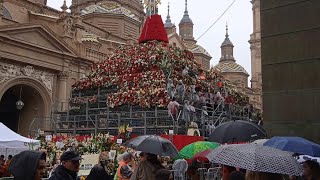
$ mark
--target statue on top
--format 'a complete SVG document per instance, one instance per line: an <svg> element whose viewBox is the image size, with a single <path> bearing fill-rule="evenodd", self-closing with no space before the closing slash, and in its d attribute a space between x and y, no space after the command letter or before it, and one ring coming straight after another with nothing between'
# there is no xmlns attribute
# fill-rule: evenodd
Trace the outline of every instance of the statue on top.
<svg viewBox="0 0 320 180"><path fill-rule="evenodd" d="M161 4L161 0L144 0L144 4L146 8L146 12L147 16L149 16L153 15L158 14L158 5Z"/></svg>

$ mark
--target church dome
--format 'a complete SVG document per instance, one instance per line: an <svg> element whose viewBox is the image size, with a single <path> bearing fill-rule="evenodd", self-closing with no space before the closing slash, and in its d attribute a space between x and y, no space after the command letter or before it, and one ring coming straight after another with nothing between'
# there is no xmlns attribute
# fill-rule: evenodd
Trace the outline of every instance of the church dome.
<svg viewBox="0 0 320 180"><path fill-rule="evenodd" d="M194 43L184 43L184 44L188 50L190 50L192 53L197 54L203 54L211 58L212 57L206 49L199 45Z"/></svg>
<svg viewBox="0 0 320 180"><path fill-rule="evenodd" d="M248 72L240 65L235 62L231 61L220 61L217 65L213 67L215 69L221 72L222 73L241 73L245 74L249 76Z"/></svg>
<svg viewBox="0 0 320 180"><path fill-rule="evenodd" d="M95 4L88 6L85 8L81 10L81 14L84 15L94 13L104 13L117 14L121 14L126 16L130 18L139 22L140 22L139 17L136 16L133 12L117 3L98 3L96 4Z"/></svg>

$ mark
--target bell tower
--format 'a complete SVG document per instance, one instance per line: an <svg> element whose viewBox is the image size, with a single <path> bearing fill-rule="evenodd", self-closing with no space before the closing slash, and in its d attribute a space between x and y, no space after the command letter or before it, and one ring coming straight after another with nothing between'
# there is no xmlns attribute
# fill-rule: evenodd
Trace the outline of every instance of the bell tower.
<svg viewBox="0 0 320 180"><path fill-rule="evenodd" d="M188 4L187 0L185 0L185 9L183 17L181 20L179 24L179 34L184 41L187 41L195 43L197 42L194 40L193 31L193 25L194 25L190 17L189 18L188 8Z"/></svg>

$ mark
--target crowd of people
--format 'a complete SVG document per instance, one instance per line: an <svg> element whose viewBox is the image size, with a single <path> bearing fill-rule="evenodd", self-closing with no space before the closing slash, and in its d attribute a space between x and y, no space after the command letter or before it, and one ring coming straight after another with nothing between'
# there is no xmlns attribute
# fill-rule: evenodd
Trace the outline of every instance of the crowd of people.
<svg viewBox="0 0 320 180"><path fill-rule="evenodd" d="M196 123L201 129L205 130L204 135L210 135L215 127L219 125L219 121L213 121L213 118L211 118L214 114L212 113L221 113L229 119L235 116L238 118L243 117L260 125L263 125L262 116L261 112L257 110L250 104L239 107L234 103L233 97L225 93L220 93L220 91L213 93L199 93L196 91L192 91L186 94L178 91L171 94L171 100L167 106L169 118L170 116L174 121L180 120L179 125L185 124L186 128L190 127L190 124Z"/></svg>
<svg viewBox="0 0 320 180"><path fill-rule="evenodd" d="M137 180L143 179L147 180L168 180L173 178L172 174L163 163L162 164L157 155L141 152L136 157L133 153L126 152L118 156L117 160L118 162L118 167L115 173L109 171L107 167L110 162L107 157L101 154L99 161L100 163L94 166L87 177L79 177L77 174L80 169L81 156L75 151L65 151L60 158L60 164L56 166L47 178L50 180L76 180L80 179L95 180L114 180L112 179L124 180L128 179ZM46 169L46 153L39 151L24 151L14 157L11 163L9 162L5 168L11 174L1 174L1 177L8 177L12 175L15 180L39 180L47 174Z"/></svg>
<svg viewBox="0 0 320 180"><path fill-rule="evenodd" d="M60 163L52 171L47 179L52 180L136 180L166 180L177 179L182 180L187 179L200 180L199 172L196 171L205 167L199 160L194 160L190 166L185 159L179 159L175 161L169 158L165 160L154 154L139 152L126 152L118 156L117 159L118 166L115 173L108 170L108 163L111 163L103 152L99 158L99 163L92 168L89 175L85 177L76 175L80 169L81 156L75 151L65 151L60 158ZM5 162L4 155L1 155L1 177L14 177L15 180L39 180L46 176L46 153L39 151L24 151L12 158L11 154ZM279 174L251 171L223 165L215 165L222 167L220 180L307 180L320 180L320 166L318 162L310 160L307 160L302 164L303 168L303 176L299 177L295 176L284 176Z"/></svg>

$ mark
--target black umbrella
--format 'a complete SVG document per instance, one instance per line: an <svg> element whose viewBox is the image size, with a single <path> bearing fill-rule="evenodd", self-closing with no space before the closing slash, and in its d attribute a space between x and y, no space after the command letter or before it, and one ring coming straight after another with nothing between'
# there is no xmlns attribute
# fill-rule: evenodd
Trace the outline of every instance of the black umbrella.
<svg viewBox="0 0 320 180"><path fill-rule="evenodd" d="M252 123L248 121L238 120L234 121L231 121L221 124L215 128L209 138L210 141L221 143L221 144L226 143L247 142L258 139L266 138L267 134L265 130L260 126L256 124Z"/></svg>
<svg viewBox="0 0 320 180"><path fill-rule="evenodd" d="M135 149L135 150L144 152L158 155L163 156L177 157L178 155L178 151L171 141L168 140L159 136L153 135L143 135L145 136L140 136L132 139L124 143L123 146L124 146Z"/></svg>

